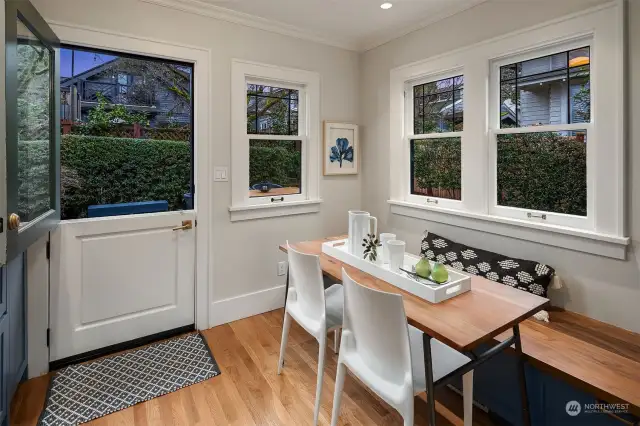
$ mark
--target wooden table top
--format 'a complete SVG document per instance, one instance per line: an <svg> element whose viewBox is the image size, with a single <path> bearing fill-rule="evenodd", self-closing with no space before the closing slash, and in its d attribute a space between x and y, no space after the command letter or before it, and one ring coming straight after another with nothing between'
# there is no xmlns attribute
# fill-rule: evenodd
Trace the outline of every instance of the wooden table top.
<svg viewBox="0 0 640 426"><path fill-rule="evenodd" d="M325 274L338 281L342 281L342 267L357 282L368 287L384 291L403 295L406 314L410 324L433 337L460 351L471 350L481 343L489 341L544 308L549 303L548 299L479 277L472 276L471 291L437 304L431 303L334 258L322 253L322 243L333 240L345 239L346 235L318 240L290 244L297 250L305 253L319 255L322 269ZM287 245L281 245L280 250L287 252Z"/></svg>

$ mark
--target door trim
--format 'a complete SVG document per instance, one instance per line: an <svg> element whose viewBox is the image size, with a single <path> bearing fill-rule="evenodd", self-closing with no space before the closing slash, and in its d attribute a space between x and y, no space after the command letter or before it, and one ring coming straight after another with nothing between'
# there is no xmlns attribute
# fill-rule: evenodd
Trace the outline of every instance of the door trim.
<svg viewBox="0 0 640 426"><path fill-rule="evenodd" d="M182 45L167 41L150 39L128 34L123 34L76 25L47 20L62 43L145 56L159 57L194 64L194 105L194 172L196 191L194 210L197 218L196 237L195 322L197 330L209 328L210 289L212 288L210 279L213 275L209 252L211 244L211 213L211 162L209 149L211 132L209 111L211 102L210 77L211 49Z"/></svg>

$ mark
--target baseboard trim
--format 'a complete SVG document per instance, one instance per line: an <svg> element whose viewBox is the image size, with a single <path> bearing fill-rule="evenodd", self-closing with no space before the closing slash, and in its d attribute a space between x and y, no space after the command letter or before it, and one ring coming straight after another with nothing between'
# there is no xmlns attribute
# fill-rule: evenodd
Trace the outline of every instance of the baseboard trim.
<svg viewBox="0 0 640 426"><path fill-rule="evenodd" d="M282 285L264 290L214 302L211 304L210 321L210 326L213 327L274 310L284 306L285 286Z"/></svg>
<svg viewBox="0 0 640 426"><path fill-rule="evenodd" d="M151 335L112 345L80 354L54 361L49 363L49 371L51 372L71 365L85 362L115 353L135 348L177 336L195 330L195 324L189 325L165 331Z"/></svg>

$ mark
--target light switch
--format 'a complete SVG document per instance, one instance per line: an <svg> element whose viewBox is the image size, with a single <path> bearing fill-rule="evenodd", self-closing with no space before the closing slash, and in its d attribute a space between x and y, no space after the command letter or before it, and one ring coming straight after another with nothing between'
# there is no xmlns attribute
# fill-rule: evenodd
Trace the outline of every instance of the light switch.
<svg viewBox="0 0 640 426"><path fill-rule="evenodd" d="M215 166L214 169L214 182L224 182L228 181L228 167L224 166Z"/></svg>

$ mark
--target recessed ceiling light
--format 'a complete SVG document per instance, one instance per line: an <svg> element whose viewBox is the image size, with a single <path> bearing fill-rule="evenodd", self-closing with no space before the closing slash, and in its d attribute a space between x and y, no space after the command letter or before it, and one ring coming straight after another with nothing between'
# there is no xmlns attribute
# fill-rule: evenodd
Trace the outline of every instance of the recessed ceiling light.
<svg viewBox="0 0 640 426"><path fill-rule="evenodd" d="M380 5L381 8L387 10L385 9L389 9L393 6L392 3L386 2Z"/></svg>

